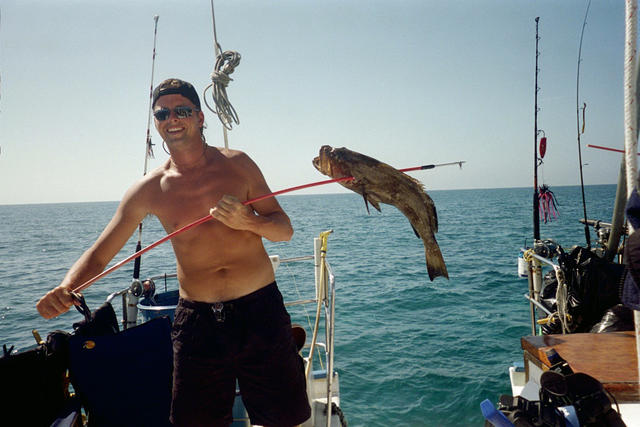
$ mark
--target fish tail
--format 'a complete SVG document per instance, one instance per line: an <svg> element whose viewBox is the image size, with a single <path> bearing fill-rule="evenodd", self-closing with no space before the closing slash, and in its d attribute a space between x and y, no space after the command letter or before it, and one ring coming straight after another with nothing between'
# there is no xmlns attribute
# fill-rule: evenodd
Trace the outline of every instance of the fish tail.
<svg viewBox="0 0 640 427"><path fill-rule="evenodd" d="M448 273L444 259L440 250L437 245L432 245L426 246L425 244L425 252L426 264L429 277L432 282L436 277L442 276L449 279Z"/></svg>

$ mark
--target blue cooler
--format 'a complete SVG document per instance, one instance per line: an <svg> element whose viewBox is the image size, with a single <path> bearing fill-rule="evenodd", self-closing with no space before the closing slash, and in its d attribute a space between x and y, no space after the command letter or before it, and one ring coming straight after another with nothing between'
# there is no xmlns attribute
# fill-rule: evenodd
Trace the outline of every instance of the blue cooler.
<svg viewBox="0 0 640 427"><path fill-rule="evenodd" d="M157 294L150 298L142 298L137 305L137 307L141 315L144 322L146 322L157 317L167 315L173 323L175 309L177 305L179 297L179 290L174 290Z"/></svg>

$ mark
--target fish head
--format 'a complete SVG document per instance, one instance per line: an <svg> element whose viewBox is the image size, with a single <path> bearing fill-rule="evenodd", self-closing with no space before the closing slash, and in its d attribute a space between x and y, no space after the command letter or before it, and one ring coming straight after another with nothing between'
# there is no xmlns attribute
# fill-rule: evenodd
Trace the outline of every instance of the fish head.
<svg viewBox="0 0 640 427"><path fill-rule="evenodd" d="M342 153L344 149L334 148L328 145L325 145L320 148L319 155L313 159L313 164L316 169L323 174L335 178L341 178L351 176L348 164L344 161Z"/></svg>

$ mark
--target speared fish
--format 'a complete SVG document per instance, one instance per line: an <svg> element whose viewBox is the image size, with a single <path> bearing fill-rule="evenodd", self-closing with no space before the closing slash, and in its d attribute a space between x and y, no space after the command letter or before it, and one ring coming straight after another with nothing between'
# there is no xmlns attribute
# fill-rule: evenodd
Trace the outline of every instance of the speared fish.
<svg viewBox="0 0 640 427"><path fill-rule="evenodd" d="M438 230L438 225L436 209L432 199L425 193L423 184L406 174L378 160L345 148L336 148L326 145L321 147L318 157L313 159L313 166L323 174L335 179L352 176L353 180L338 182L343 186L363 196L367 210L369 211L368 203L381 212L379 202L392 205L399 209L409 220L417 237L421 238L424 245L427 270L431 281L436 277L441 276L448 278L448 272L441 252L434 235Z"/></svg>

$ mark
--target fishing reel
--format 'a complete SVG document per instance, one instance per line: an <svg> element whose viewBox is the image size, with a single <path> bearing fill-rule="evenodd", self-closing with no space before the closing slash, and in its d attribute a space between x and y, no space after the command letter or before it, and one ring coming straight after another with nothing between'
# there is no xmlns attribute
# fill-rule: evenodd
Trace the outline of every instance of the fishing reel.
<svg viewBox="0 0 640 427"><path fill-rule="evenodd" d="M544 240L539 240L535 241L533 249L534 253L539 256L550 260L560 253L562 249L559 244L549 239Z"/></svg>
<svg viewBox="0 0 640 427"><path fill-rule="evenodd" d="M135 278L130 286L129 292L136 297L140 297L141 296L148 299L152 298L155 294L155 283L152 279L147 279L141 282L141 281Z"/></svg>
<svg viewBox="0 0 640 427"><path fill-rule="evenodd" d="M607 223L600 220L586 220L582 218L578 221L581 223L589 226L593 228L597 235L598 239L598 244L603 248L607 248L610 236L613 226L611 223ZM623 234L628 234L627 226L623 226L622 231Z"/></svg>

